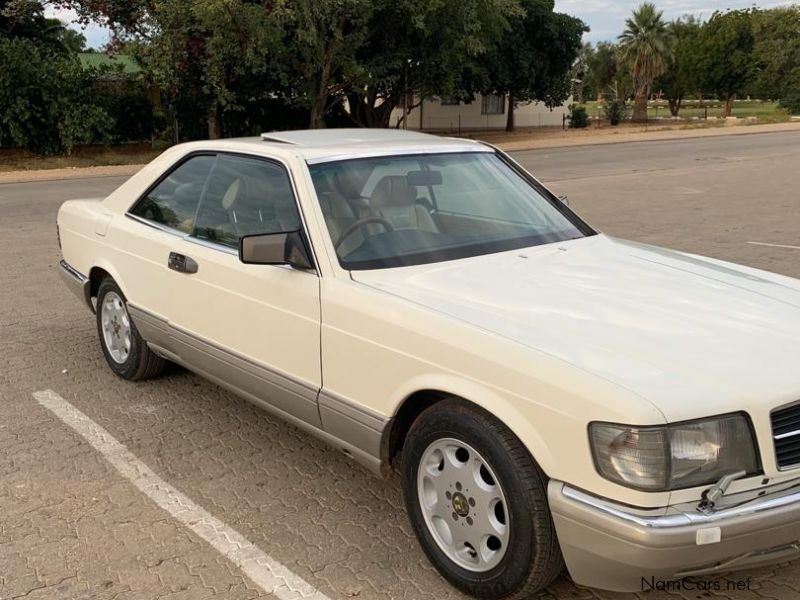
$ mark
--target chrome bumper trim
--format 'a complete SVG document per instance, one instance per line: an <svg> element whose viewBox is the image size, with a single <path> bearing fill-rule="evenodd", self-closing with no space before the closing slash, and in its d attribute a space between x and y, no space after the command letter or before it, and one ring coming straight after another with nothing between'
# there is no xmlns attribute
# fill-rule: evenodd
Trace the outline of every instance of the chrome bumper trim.
<svg viewBox="0 0 800 600"><path fill-rule="evenodd" d="M565 563L576 584L621 592L642 592L642 579L670 580L687 576L711 575L725 571L754 568L796 558L800 553L800 480L796 480L723 496L714 512L705 515L697 510L698 501L654 509L644 509L627 506L585 493L554 480L548 483L548 502Z"/></svg>
<svg viewBox="0 0 800 600"><path fill-rule="evenodd" d="M92 312L95 310L91 300L90 286L90 282L89 278L78 271L64 260L60 260L59 269L62 279L70 290L84 303L85 303Z"/></svg>
<svg viewBox="0 0 800 600"><path fill-rule="evenodd" d="M565 484L561 492L565 497L639 526L658 529L694 525L702 526L714 524L727 519L753 515L766 511L777 509L794 504L800 504L800 479L750 491L725 495L716 509L709 513L698 512L696 502L689 503L650 510L638 510L600 498L573 488Z"/></svg>
<svg viewBox="0 0 800 600"><path fill-rule="evenodd" d="M61 268L68 274L76 280L76 282L82 285L86 283L89 279L85 276L75 269L65 261L61 260L59 264Z"/></svg>

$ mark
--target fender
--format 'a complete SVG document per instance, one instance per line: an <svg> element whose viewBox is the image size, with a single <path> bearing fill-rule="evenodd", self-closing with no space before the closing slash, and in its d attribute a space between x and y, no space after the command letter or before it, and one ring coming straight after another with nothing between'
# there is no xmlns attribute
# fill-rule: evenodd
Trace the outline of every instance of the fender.
<svg viewBox="0 0 800 600"><path fill-rule="evenodd" d="M400 407L416 393L426 390L459 397L478 406L492 414L511 430L524 444L534 459L547 475L555 463L555 458L537 430L531 418L520 411L520 406L528 401L518 397L510 398L478 382L465 379L457 376L439 373L418 376L406 381L392 394L391 403L393 407L392 420L396 417Z"/></svg>

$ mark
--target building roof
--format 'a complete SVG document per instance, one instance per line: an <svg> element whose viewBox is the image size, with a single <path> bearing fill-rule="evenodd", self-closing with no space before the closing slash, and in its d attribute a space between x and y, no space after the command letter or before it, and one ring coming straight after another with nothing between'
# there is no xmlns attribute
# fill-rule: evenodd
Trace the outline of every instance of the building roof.
<svg viewBox="0 0 800 600"><path fill-rule="evenodd" d="M78 54L81 65L85 68L98 68L102 66L111 66L109 67L121 66L124 73L131 74L141 72L141 67L132 56L124 54L116 54L112 55L101 52L83 52Z"/></svg>

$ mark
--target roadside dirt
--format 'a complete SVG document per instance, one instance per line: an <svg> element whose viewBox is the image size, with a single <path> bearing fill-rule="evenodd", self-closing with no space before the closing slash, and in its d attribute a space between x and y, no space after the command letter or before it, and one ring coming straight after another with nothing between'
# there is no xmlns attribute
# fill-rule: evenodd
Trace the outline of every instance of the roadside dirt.
<svg viewBox="0 0 800 600"><path fill-rule="evenodd" d="M523 150L588 145L667 140L715 137L789 131L800 131L800 122L792 122L773 124L751 125L742 120L729 124L722 123L715 125L688 127L684 125L659 124L646 126L624 125L618 127L596 126L581 130L554 128L540 128L521 130L511 133L497 131L472 133L461 136L490 142L507 151L519 151Z"/></svg>
<svg viewBox="0 0 800 600"><path fill-rule="evenodd" d="M573 146L610 144L634 142L701 138L792 131L800 131L800 121L776 124L754 125L739 124L689 128L678 126L659 125L646 127L628 125L615 128L607 127L593 127L583 130L562 129L555 127L524 129L511 133L495 131L466 133L462 137L472 139L479 139L496 145L505 151L515 151ZM144 164L124 164L109 166L75 167L52 169L31 169L0 172L0 184L70 179L121 176L128 176L137 172Z"/></svg>

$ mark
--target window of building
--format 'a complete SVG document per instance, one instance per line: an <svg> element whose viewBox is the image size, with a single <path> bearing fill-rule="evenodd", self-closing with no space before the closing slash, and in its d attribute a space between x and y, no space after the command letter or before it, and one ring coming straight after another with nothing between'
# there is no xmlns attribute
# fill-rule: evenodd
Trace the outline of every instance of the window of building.
<svg viewBox="0 0 800 600"><path fill-rule="evenodd" d="M499 115L505 113L505 94L497 95L491 94L482 96L481 113L485 115Z"/></svg>

